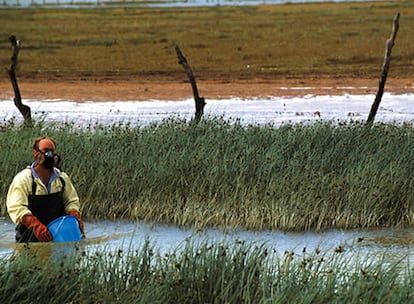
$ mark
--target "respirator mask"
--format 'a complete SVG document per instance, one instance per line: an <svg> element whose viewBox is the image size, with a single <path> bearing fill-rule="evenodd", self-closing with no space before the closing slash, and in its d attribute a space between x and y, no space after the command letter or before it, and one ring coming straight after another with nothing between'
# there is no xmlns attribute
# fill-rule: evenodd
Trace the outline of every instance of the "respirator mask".
<svg viewBox="0 0 414 304"><path fill-rule="evenodd" d="M51 151L47 151L41 154L45 155L44 156L44 159L43 166L46 168L50 169L54 167L54 162L55 164L54 158L55 160L55 154Z"/></svg>
<svg viewBox="0 0 414 304"><path fill-rule="evenodd" d="M43 160L42 164L45 168L50 169L57 165L57 161L59 158L59 156L52 151L48 150L47 150L44 152L38 150L43 156Z"/></svg>

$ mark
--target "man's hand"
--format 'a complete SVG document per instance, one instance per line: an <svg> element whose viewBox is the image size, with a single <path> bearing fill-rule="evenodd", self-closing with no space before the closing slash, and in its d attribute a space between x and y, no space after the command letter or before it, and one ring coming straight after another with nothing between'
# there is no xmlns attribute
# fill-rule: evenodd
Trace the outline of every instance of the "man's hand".
<svg viewBox="0 0 414 304"><path fill-rule="evenodd" d="M24 215L22 219L22 224L26 226L28 229L32 230L36 238L41 242L49 242L53 240L53 238L50 232L46 226L42 223L40 221L36 216L32 215Z"/></svg>

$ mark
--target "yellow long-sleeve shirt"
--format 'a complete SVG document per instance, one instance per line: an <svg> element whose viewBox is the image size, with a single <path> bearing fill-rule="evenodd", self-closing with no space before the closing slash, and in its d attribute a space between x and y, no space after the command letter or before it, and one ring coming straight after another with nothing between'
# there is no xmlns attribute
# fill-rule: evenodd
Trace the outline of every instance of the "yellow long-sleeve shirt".
<svg viewBox="0 0 414 304"><path fill-rule="evenodd" d="M29 194L32 194L32 189L33 179L36 184L36 195L45 195L62 191L63 185L59 177L54 178L50 183L49 188L44 184L40 178L36 176L32 179L32 168L29 166L17 174L14 178L9 188L6 200L7 210L12 221L16 224L20 223L24 215L32 214L28 207L29 202L28 199ZM65 212L74 211L72 210L79 212L80 206L79 198L75 189L68 175L54 167L54 169L56 174L64 179L65 185L63 195Z"/></svg>

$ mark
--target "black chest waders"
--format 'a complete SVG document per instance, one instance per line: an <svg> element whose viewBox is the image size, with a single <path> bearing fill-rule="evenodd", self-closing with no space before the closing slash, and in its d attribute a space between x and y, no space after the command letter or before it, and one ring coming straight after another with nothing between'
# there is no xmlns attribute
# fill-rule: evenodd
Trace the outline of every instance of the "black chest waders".
<svg viewBox="0 0 414 304"><path fill-rule="evenodd" d="M33 177L32 188L32 194L29 194L28 199L29 202L28 207L32 214L38 218L43 224L47 226L50 222L59 217L66 215L64 207L63 198L63 194L65 186L65 183L62 177L59 177L62 183L62 191L54 193L45 195L35 195L36 191L37 185ZM18 224L16 227L16 242L22 243L29 242L38 242L38 239L34 235L33 231L22 224Z"/></svg>

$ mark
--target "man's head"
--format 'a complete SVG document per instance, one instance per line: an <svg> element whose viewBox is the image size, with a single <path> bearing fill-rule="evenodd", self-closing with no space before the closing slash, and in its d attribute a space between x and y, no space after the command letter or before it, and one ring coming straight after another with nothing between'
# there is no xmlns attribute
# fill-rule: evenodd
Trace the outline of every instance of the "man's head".
<svg viewBox="0 0 414 304"><path fill-rule="evenodd" d="M52 138L46 137L40 137L33 140L33 153L35 160L35 165L41 165L45 168L49 169L53 169L54 166L58 166L60 161L60 157L56 153L56 142Z"/></svg>
<svg viewBox="0 0 414 304"><path fill-rule="evenodd" d="M40 137L33 140L33 147L34 153L37 152L44 152L47 150L49 150L55 152L56 148L56 143L52 138L46 137Z"/></svg>

